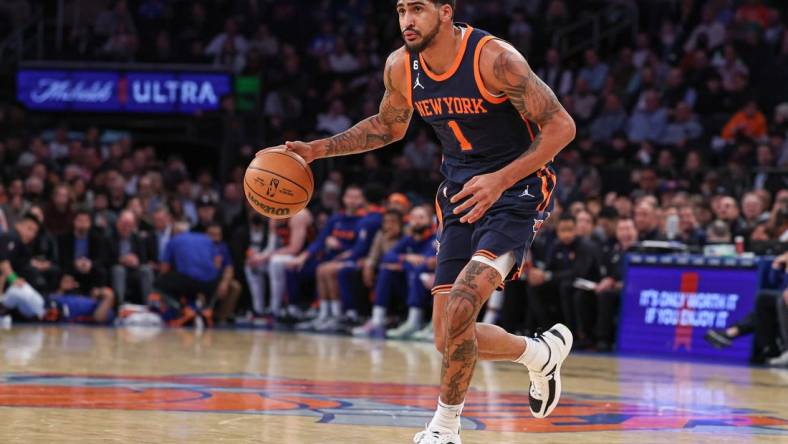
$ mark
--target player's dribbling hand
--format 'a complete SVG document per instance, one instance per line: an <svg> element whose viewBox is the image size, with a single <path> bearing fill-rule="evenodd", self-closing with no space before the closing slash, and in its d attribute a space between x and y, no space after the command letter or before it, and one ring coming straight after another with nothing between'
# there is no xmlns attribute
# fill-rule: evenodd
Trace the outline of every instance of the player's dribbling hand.
<svg viewBox="0 0 788 444"><path fill-rule="evenodd" d="M286 142L285 146L287 150L295 153L302 157L307 163L311 163L318 158L314 149L310 144L304 142L298 141L293 142Z"/></svg>
<svg viewBox="0 0 788 444"><path fill-rule="evenodd" d="M506 187L498 174L492 173L474 177L465 184L462 190L451 198L451 203L456 203L467 197L465 201L454 210L455 216L467 211L469 212L460 219L460 223L474 223L481 219L487 211L500 197Z"/></svg>

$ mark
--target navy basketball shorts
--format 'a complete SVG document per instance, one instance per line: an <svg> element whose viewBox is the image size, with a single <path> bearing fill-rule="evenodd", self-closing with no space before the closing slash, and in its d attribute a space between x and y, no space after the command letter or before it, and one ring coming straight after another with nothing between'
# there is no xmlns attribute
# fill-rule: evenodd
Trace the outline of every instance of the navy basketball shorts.
<svg viewBox="0 0 788 444"><path fill-rule="evenodd" d="M450 289L462 270L475 255L493 261L509 253L513 253L515 264L508 276L503 276L508 280L516 279L523 271L528 250L536 234L552 210L552 193L556 182L554 173L550 170L544 169L536 176L530 177L504 192L496 203L492 205L481 219L473 224L461 223L460 219L465 213L455 215L452 211L463 202L452 204L449 199L462 190L462 185L445 180L440 186L436 198L436 212L439 222L439 246L433 295Z"/></svg>

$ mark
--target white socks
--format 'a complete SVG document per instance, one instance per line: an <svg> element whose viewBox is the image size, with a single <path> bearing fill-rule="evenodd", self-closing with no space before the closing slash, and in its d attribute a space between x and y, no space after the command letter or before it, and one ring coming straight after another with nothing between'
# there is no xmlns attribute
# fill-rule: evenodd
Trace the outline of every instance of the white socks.
<svg viewBox="0 0 788 444"><path fill-rule="evenodd" d="M319 302L319 312L318 319L322 320L328 318L330 314L329 312L330 308L329 301L327 300L322 300L322 298Z"/></svg>
<svg viewBox="0 0 788 444"><path fill-rule="evenodd" d="M330 303L330 311L331 317L336 318L340 318L342 313L341 301L337 300L331 300Z"/></svg>
<svg viewBox="0 0 788 444"><path fill-rule="evenodd" d="M420 326L422 321L422 313L423 313L422 309L415 307L410 307L409 310L407 319L405 324L411 325Z"/></svg>
<svg viewBox="0 0 788 444"><path fill-rule="evenodd" d="M459 433L460 425L460 417L464 406L464 402L458 405L448 405L443 403L439 397L438 406L434 416L429 425L427 430L434 431L455 433Z"/></svg>
<svg viewBox="0 0 788 444"><path fill-rule="evenodd" d="M372 323L376 326L382 326L385 324L386 312L386 308L379 306L373 306L372 315Z"/></svg>
<svg viewBox="0 0 788 444"><path fill-rule="evenodd" d="M524 353L519 358L513 361L524 365L530 369L536 370L540 370L549 359L549 351L546 344L540 341L526 337L523 337L526 343L526 348Z"/></svg>

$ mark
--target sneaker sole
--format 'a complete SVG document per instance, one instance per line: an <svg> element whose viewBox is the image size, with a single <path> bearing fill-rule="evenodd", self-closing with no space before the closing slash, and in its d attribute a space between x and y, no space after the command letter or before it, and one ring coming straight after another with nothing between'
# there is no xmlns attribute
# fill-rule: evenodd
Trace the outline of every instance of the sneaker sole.
<svg viewBox="0 0 788 444"><path fill-rule="evenodd" d="M558 345L561 357L556 364L553 379L555 382L555 395L552 402L550 402L544 412L542 413L532 411L532 415L536 418L544 418L550 415L558 404L562 393L562 387L560 374L561 368L563 363L570 353L573 343L573 336L570 330L562 324L556 324L544 333L543 337L548 334L552 336L550 340L555 344L563 343L563 346ZM556 336L555 332L559 333Z"/></svg>

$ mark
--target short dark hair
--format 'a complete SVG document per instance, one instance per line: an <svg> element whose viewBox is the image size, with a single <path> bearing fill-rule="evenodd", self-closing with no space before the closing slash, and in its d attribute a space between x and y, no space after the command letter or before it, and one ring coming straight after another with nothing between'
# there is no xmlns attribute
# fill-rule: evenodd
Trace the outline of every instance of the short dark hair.
<svg viewBox="0 0 788 444"><path fill-rule="evenodd" d="M451 6L453 10L456 10L456 0L432 0L434 4L435 3L441 5L447 4Z"/></svg>
<svg viewBox="0 0 788 444"><path fill-rule="evenodd" d="M78 216L85 215L92 219L92 215L91 211L84 207L78 207L74 213L74 219L75 221Z"/></svg>
<svg viewBox="0 0 788 444"><path fill-rule="evenodd" d="M386 196L386 191L383 185L376 182L372 182L365 185L362 191L365 198L368 203L378 205L383 201Z"/></svg>
<svg viewBox="0 0 788 444"><path fill-rule="evenodd" d="M572 214L566 213L567 214L562 214L559 219L559 223L564 222L571 222L574 224L576 223L576 219Z"/></svg>

